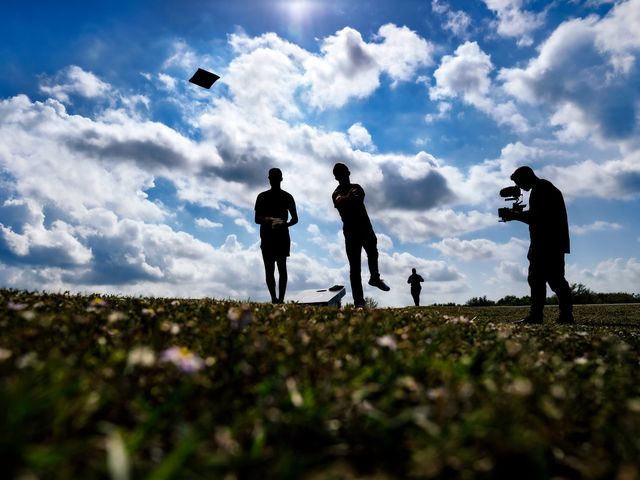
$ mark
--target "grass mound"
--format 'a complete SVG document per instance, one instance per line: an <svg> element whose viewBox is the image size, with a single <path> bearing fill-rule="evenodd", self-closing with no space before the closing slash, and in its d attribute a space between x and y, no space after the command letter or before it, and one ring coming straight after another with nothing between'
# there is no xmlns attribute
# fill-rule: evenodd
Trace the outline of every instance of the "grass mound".
<svg viewBox="0 0 640 480"><path fill-rule="evenodd" d="M174 478L626 478L640 477L640 313L637 306L579 306L575 312L577 326L554 325L552 308L547 311L548 322L540 326L514 326L508 322L527 313L525 308L424 307L400 309L342 310L294 305L242 304L228 301L50 295L1 290L0 299L0 461L9 478Z"/></svg>

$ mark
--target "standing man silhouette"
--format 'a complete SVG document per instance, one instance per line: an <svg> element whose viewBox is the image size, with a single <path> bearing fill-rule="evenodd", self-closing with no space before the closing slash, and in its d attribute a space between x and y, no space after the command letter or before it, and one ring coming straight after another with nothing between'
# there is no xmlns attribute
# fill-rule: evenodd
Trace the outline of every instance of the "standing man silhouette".
<svg viewBox="0 0 640 480"><path fill-rule="evenodd" d="M520 212L509 211L504 221L517 220L529 225L530 245L527 257L529 261L528 283L531 289L531 302L530 313L518 323L539 324L543 322L543 310L546 297L546 282L558 296L560 314L556 322L567 324L574 323L572 308L571 289L565 277L565 260L564 255L570 253L570 243L567 213L562 193L549 181L538 178L530 167L522 166L515 170L511 177L518 187L531 192L529 199L529 210Z"/></svg>
<svg viewBox="0 0 640 480"><path fill-rule="evenodd" d="M280 185L283 179L282 173L279 168L270 168L268 175L271 189L263 192L258 195L255 206L255 222L260 225L261 250L265 269L266 282L271 298L272 303L284 303L287 280L286 258L290 255L290 243L289 228L299 222L294 198L287 192L281 189ZM275 267L277 263L279 278L279 288L277 298L275 292ZM291 219L287 221L289 214Z"/></svg>
<svg viewBox="0 0 640 480"><path fill-rule="evenodd" d="M344 163L335 163L333 170L334 177L340 183L332 195L333 204L338 210L343 222L343 231L345 239L345 246L350 268L350 280L355 308L365 306L361 275L361 252L363 247L367 255L370 277L368 283L384 291L391 290L380 277L378 266L377 238L372 226L364 204L365 193L361 186L350 182L350 171Z"/></svg>
<svg viewBox="0 0 640 480"><path fill-rule="evenodd" d="M411 284L411 294L414 300L415 306L419 306L419 300L421 289L421 282L425 282L424 281L423 277L417 274L415 268L412 268L412 274L408 278L407 283Z"/></svg>

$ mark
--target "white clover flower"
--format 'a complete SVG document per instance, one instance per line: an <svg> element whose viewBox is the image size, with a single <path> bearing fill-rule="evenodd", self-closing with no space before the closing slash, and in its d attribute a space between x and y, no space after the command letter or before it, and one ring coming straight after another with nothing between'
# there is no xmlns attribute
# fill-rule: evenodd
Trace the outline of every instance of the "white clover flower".
<svg viewBox="0 0 640 480"><path fill-rule="evenodd" d="M391 350L396 350L397 348L397 343L394 336L389 334L385 335L377 338L376 341L377 345L383 347L388 348Z"/></svg>
<svg viewBox="0 0 640 480"><path fill-rule="evenodd" d="M127 361L127 365L131 367L138 366L146 367L150 367L154 365L156 360L156 356L154 351L150 347L144 346L137 346L131 350L128 354Z"/></svg>
<svg viewBox="0 0 640 480"><path fill-rule="evenodd" d="M297 382L293 377L289 377L286 381L286 386L289 392L291 402L297 409L303 406L304 402L303 398L297 386Z"/></svg>
<svg viewBox="0 0 640 480"><path fill-rule="evenodd" d="M0 347L0 362L4 361L8 359L12 356L12 354L11 350L10 350Z"/></svg>
<svg viewBox="0 0 640 480"><path fill-rule="evenodd" d="M125 313L118 311L112 311L107 318L108 322L112 323L127 319L127 315Z"/></svg>
<svg viewBox="0 0 640 480"><path fill-rule="evenodd" d="M516 378L512 383L508 385L504 388L505 392L517 396L527 396L533 393L533 385L531 381L526 378Z"/></svg>

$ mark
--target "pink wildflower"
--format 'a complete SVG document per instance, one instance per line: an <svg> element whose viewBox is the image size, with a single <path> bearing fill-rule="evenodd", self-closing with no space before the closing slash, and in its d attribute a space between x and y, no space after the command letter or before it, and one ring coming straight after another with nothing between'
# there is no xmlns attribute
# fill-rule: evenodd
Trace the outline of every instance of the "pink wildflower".
<svg viewBox="0 0 640 480"><path fill-rule="evenodd" d="M185 373L193 373L202 370L205 366L204 361L196 354L192 352L186 347L173 346L162 352L160 359L163 361L172 363L180 370Z"/></svg>

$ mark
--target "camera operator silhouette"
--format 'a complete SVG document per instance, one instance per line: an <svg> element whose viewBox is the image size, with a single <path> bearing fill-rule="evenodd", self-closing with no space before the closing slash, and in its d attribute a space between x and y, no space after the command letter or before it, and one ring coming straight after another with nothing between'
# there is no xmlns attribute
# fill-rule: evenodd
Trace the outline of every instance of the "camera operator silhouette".
<svg viewBox="0 0 640 480"><path fill-rule="evenodd" d="M415 306L419 306L421 287L420 283L424 281L423 277L417 274L415 268L412 268L412 274L408 278L407 282L411 285L410 289L414 302Z"/></svg>
<svg viewBox="0 0 640 480"><path fill-rule="evenodd" d="M272 189L260 193L257 197L255 207L255 222L260 225L261 250L265 269L266 282L271 298L272 303L283 303L287 284L287 276L286 259L290 254L290 241L289 228L298 222L297 210L293 196L280 188L283 177L280 168L271 168L267 174ZM275 292L275 264L277 264L279 276L279 288L277 298ZM289 213L291 220L287 221Z"/></svg>
<svg viewBox="0 0 640 480"><path fill-rule="evenodd" d="M391 290L381 278L378 267L378 260L377 239L364 204L365 193L361 185L350 183L350 171L344 163L336 163L333 168L334 177L340 183L332 195L332 200L342 219L346 252L350 269L350 280L354 303L355 307L365 307L361 275L361 252L363 247L367 255L370 277L368 284L384 291Z"/></svg>
<svg viewBox="0 0 640 480"><path fill-rule="evenodd" d="M518 220L529 225L530 245L527 257L529 261L528 282L531 289L531 305L529 314L517 323L540 324L543 320L543 310L546 297L546 282L558 296L560 314L556 322L567 324L574 323L572 308L571 289L565 278L565 260L564 255L570 253L570 244L567 213L562 193L548 180L538 178L529 166L521 166L510 176L517 186L526 191L531 191L529 199L529 210L522 211L517 209L500 209L503 221Z"/></svg>

